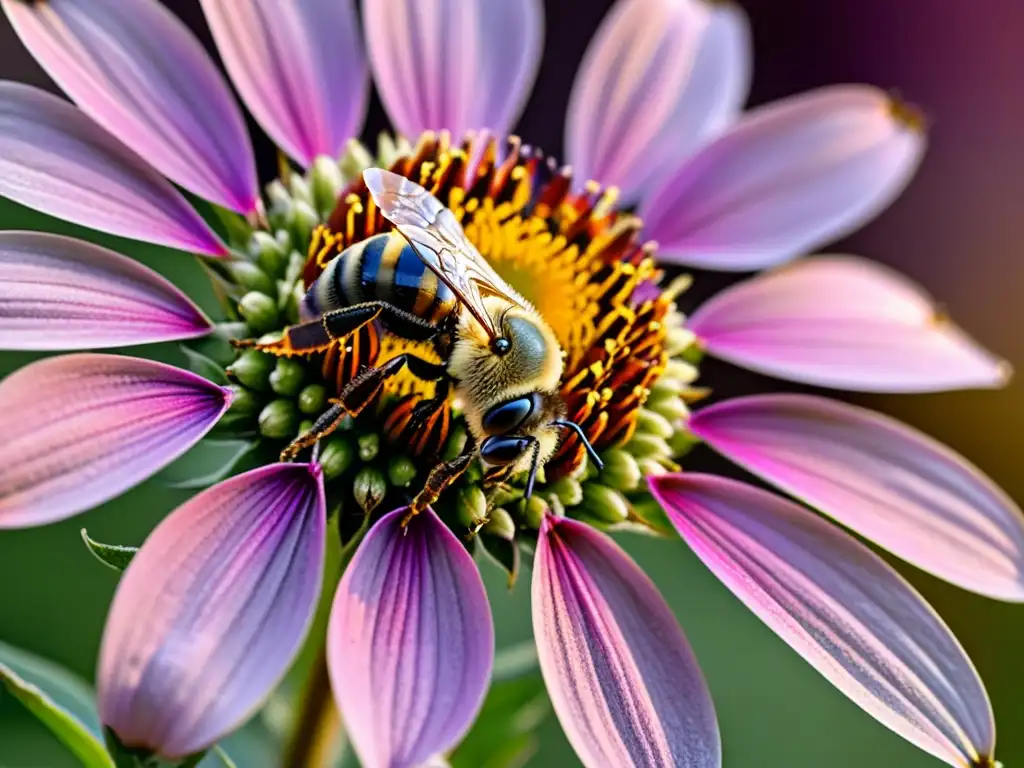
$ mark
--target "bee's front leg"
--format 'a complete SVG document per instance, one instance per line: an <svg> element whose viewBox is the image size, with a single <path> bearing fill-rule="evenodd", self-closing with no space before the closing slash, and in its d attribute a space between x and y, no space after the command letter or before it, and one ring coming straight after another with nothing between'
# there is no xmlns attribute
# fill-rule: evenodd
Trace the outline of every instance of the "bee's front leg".
<svg viewBox="0 0 1024 768"><path fill-rule="evenodd" d="M475 451L472 445L472 441L468 441L464 452L450 461L435 466L430 472L422 490L414 498L409 506L409 511L401 523L403 527L415 516L437 501L443 491L460 478L468 468L475 455Z"/></svg>

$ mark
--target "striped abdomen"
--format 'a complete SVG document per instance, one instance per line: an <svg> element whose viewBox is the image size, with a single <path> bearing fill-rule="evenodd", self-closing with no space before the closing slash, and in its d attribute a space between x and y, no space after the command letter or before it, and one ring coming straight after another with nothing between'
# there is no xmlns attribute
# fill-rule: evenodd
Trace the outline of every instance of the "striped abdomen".
<svg viewBox="0 0 1024 768"><path fill-rule="evenodd" d="M311 317L316 317L338 309L369 301L380 301L388 303L433 323L439 322L451 314L457 305L454 294L423 262L404 238L395 231L374 236L349 247L329 263L307 292L304 302L305 313Z"/></svg>

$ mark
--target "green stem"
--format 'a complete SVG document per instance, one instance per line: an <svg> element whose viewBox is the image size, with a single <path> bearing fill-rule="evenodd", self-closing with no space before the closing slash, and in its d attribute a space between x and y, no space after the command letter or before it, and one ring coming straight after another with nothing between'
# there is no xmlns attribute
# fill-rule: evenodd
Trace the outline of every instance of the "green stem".
<svg viewBox="0 0 1024 768"><path fill-rule="evenodd" d="M343 726L332 695L326 659L326 625L335 590L369 526L368 514L361 527L337 554L335 562L328 564L321 604L312 631L316 644L315 657L305 678L297 716L285 751L283 768L325 768L332 765L343 744ZM328 532L328 541L338 541L337 532L332 526Z"/></svg>

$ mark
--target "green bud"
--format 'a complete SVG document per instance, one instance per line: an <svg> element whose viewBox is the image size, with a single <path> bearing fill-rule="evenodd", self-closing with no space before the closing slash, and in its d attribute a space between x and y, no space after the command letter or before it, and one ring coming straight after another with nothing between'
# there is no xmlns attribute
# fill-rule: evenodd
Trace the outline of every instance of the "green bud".
<svg viewBox="0 0 1024 768"><path fill-rule="evenodd" d="M305 177L298 173L292 173L288 182L288 186L292 199L296 202L302 202L309 204L313 204L313 196L311 188Z"/></svg>
<svg viewBox="0 0 1024 768"><path fill-rule="evenodd" d="M264 293L253 291L244 295L240 301L238 307L240 313L254 332L259 333L264 333L276 327L279 323L279 314L276 301Z"/></svg>
<svg viewBox="0 0 1024 768"><path fill-rule="evenodd" d="M680 395L686 388L686 384L676 379L662 376L655 382L651 388L651 397L655 399L671 394Z"/></svg>
<svg viewBox="0 0 1024 768"><path fill-rule="evenodd" d="M232 392L232 399L229 411L231 413L243 415L251 415L256 413L259 409L259 398L250 390L245 387L236 384L232 384L230 388Z"/></svg>
<svg viewBox="0 0 1024 768"><path fill-rule="evenodd" d="M295 396L300 392L305 375L305 368L299 361L283 357L278 359L274 371L270 374L269 381L271 388L277 393L284 396Z"/></svg>
<svg viewBox="0 0 1024 768"><path fill-rule="evenodd" d="M357 502L366 514L370 514L383 500L387 492L387 482L382 472L372 467L365 467L358 472L353 483L353 494Z"/></svg>
<svg viewBox="0 0 1024 768"><path fill-rule="evenodd" d="M443 461L451 461L463 452L467 439L467 432L465 427L461 422L452 429L446 442L440 457Z"/></svg>
<svg viewBox="0 0 1024 768"><path fill-rule="evenodd" d="M326 390L322 385L316 384L310 384L305 387L299 392L297 401L300 411L306 414L313 415L321 413L325 408L327 399Z"/></svg>
<svg viewBox="0 0 1024 768"><path fill-rule="evenodd" d="M514 540L516 529L516 525L512 517L508 511L503 508L498 507L491 510L488 516L488 521L483 525L483 530L490 534L509 541Z"/></svg>
<svg viewBox="0 0 1024 768"><path fill-rule="evenodd" d="M687 384L693 383L699 377L699 371L697 367L688 362L678 359L670 359L666 364L663 376L675 379Z"/></svg>
<svg viewBox="0 0 1024 768"><path fill-rule="evenodd" d="M629 514L629 506L624 496L620 493L606 486L595 483L588 483L583 486L583 507L586 512L603 521L614 524L625 521Z"/></svg>
<svg viewBox="0 0 1024 768"><path fill-rule="evenodd" d="M275 180L266 186L267 199L269 203L268 212L268 218L271 224L275 229L286 228L291 224L294 216L294 202L291 195L280 180Z"/></svg>
<svg viewBox="0 0 1024 768"><path fill-rule="evenodd" d="M583 490L579 481L570 477L563 477L548 486L548 490L559 498L559 499L565 506L570 507L577 505L583 500Z"/></svg>
<svg viewBox="0 0 1024 768"><path fill-rule="evenodd" d="M376 433L362 435L358 439L358 451L360 459L365 462L371 461L378 455L380 446L379 437Z"/></svg>
<svg viewBox="0 0 1024 768"><path fill-rule="evenodd" d="M299 423L299 427L297 431L297 437L305 434L311 430L314 424L313 420L309 419L304 419Z"/></svg>
<svg viewBox="0 0 1024 768"><path fill-rule="evenodd" d="M635 489L639 485L641 478L641 471L635 458L626 451L619 449L606 451L602 456L604 466L599 475L602 482L617 490L628 491Z"/></svg>
<svg viewBox="0 0 1024 768"><path fill-rule="evenodd" d="M688 414L688 410L685 404L679 395L673 394L667 396L652 398L647 401L645 409L658 414L667 420L670 424L685 418Z"/></svg>
<svg viewBox="0 0 1024 768"><path fill-rule="evenodd" d="M388 478L391 484L400 488L404 488L408 486L416 476L417 470L413 462L408 458L404 456L395 456L390 460L388 470Z"/></svg>
<svg viewBox="0 0 1024 768"><path fill-rule="evenodd" d="M680 355L684 352L696 342L696 337L693 332L681 326L676 326L669 329L666 335L665 344L665 350L669 357L675 357Z"/></svg>
<svg viewBox="0 0 1024 768"><path fill-rule="evenodd" d="M359 141L351 138L346 145L345 151L340 162L340 169L345 179L352 179L361 174L366 169L374 165L374 159L367 148Z"/></svg>
<svg viewBox="0 0 1024 768"><path fill-rule="evenodd" d="M271 402L263 408L259 415L258 420L260 432L263 436L273 439L282 439L291 438L296 432L299 421L298 413L294 403L288 400L278 399Z"/></svg>
<svg viewBox="0 0 1024 768"><path fill-rule="evenodd" d="M685 429L680 429L667 441L671 451L671 456L677 458L684 456L696 445L700 442L700 439Z"/></svg>
<svg viewBox="0 0 1024 768"><path fill-rule="evenodd" d="M638 460L638 465L644 477L658 476L667 473L668 470L658 461L652 458L647 458Z"/></svg>
<svg viewBox="0 0 1024 768"><path fill-rule="evenodd" d="M329 215L335 206L339 194L344 185L344 179L338 164L331 158L324 156L318 156L314 162L309 174L314 204L317 210L325 217Z"/></svg>
<svg viewBox="0 0 1024 768"><path fill-rule="evenodd" d="M661 414L654 411L643 408L638 411L637 418L637 432L642 433L651 434L664 439L668 439L675 431L670 420Z"/></svg>
<svg viewBox="0 0 1024 768"><path fill-rule="evenodd" d="M334 436L329 438L323 443L319 458L319 462L323 470L325 478L330 479L336 478L346 471L352 464L355 458L355 450L350 441Z"/></svg>
<svg viewBox="0 0 1024 768"><path fill-rule="evenodd" d="M490 503L494 506L507 506L523 497L523 490L510 485L497 485L491 492L489 497Z"/></svg>
<svg viewBox="0 0 1024 768"><path fill-rule="evenodd" d="M636 459L651 458L668 457L672 455L672 451L668 443L662 438L647 434L642 434L636 433L625 446L625 450L632 454Z"/></svg>
<svg viewBox="0 0 1024 768"><path fill-rule="evenodd" d="M272 293L274 289L274 284L272 279L256 265L247 261L238 260L227 264L227 269L233 281L242 288L267 294Z"/></svg>
<svg viewBox="0 0 1024 768"><path fill-rule="evenodd" d="M545 498L549 506L550 513L557 517L563 517L566 513L565 508L560 498L554 494L547 494Z"/></svg>
<svg viewBox="0 0 1024 768"><path fill-rule="evenodd" d="M308 243L311 237L312 231L320 222L320 217L314 209L311 204L303 201L299 201L295 203L293 220L291 230L295 236L296 242L301 243Z"/></svg>
<svg viewBox="0 0 1024 768"><path fill-rule="evenodd" d="M269 376L275 365L274 358L260 351L251 349L243 351L237 359L227 368L227 372L242 385L257 391L266 391L269 386Z"/></svg>
<svg viewBox="0 0 1024 768"><path fill-rule="evenodd" d="M533 495L525 504L525 508L523 511L525 522L530 528L539 529L545 517L552 512L551 508L546 500L538 495Z"/></svg>
<svg viewBox="0 0 1024 768"><path fill-rule="evenodd" d="M460 489L456 506L457 517L460 523L469 529L474 529L487 519L487 499L482 489L477 485L470 485Z"/></svg>

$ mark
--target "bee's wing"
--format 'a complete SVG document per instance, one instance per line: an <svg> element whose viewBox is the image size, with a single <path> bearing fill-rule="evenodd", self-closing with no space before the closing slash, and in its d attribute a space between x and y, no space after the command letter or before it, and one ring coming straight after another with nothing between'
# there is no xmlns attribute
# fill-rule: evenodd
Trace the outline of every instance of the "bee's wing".
<svg viewBox="0 0 1024 768"><path fill-rule="evenodd" d="M410 243L421 260L446 284L473 315L493 340L499 336L483 304L481 292L502 297L515 304L521 303L510 296L504 282L466 237L454 214L422 186L400 175L381 169L364 170L363 178L375 202L385 219L391 222Z"/></svg>

